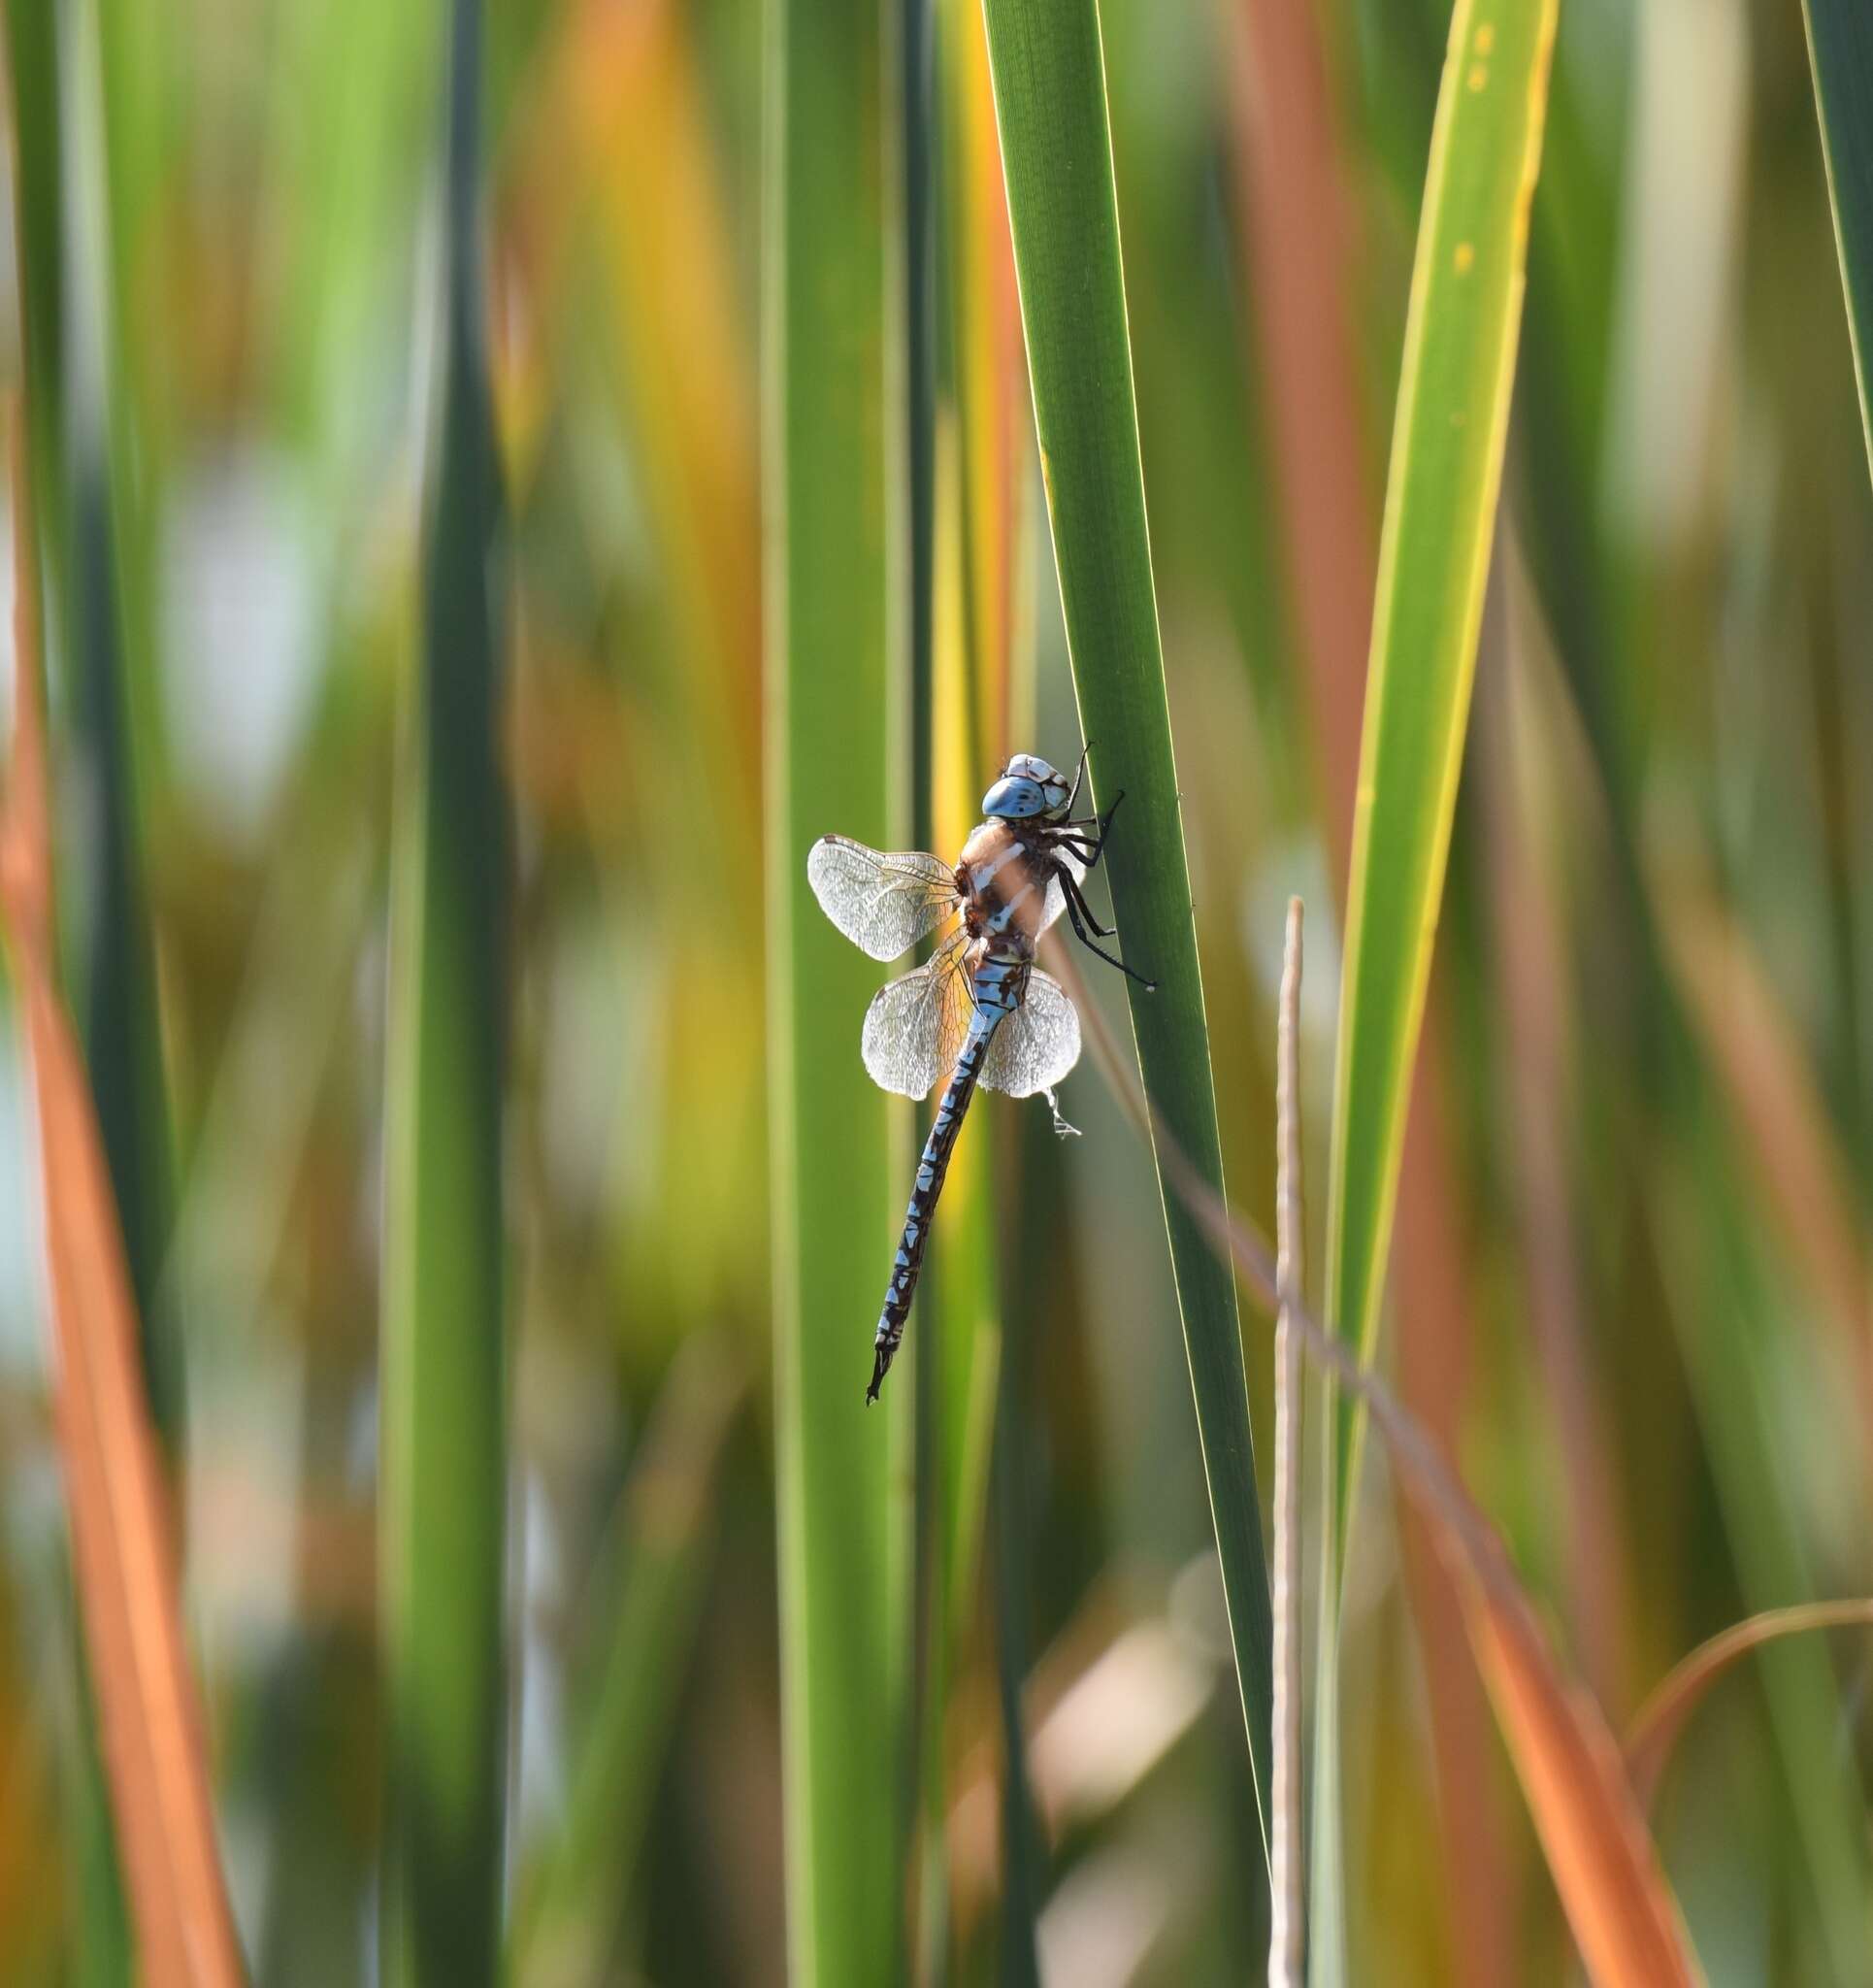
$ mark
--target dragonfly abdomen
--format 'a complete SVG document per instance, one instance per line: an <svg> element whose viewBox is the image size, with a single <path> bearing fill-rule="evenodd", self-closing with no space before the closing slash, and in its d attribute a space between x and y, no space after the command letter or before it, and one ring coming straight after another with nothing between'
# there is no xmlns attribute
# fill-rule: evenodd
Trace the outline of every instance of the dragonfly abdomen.
<svg viewBox="0 0 1873 1988"><path fill-rule="evenodd" d="M921 1156L893 1270L875 1336L873 1373L867 1393L868 1404L877 1400L883 1379L901 1344L919 1276L931 1226L958 1133L974 1091L997 1026L1011 1009L996 1005L978 1005L966 1041L947 1083Z"/></svg>

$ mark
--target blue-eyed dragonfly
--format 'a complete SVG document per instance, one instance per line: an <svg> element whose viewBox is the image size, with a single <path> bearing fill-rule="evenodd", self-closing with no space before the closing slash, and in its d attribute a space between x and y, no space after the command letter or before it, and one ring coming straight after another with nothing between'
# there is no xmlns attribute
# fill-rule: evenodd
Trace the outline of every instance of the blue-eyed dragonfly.
<svg viewBox="0 0 1873 1988"><path fill-rule="evenodd" d="M874 959L892 960L961 913L927 964L880 988L865 1017L861 1049L868 1074L884 1089L919 1100L948 1077L919 1166L874 1341L874 1366L866 1401L874 1402L903 1337L934 1213L960 1126L977 1085L1017 1097L1046 1095L1059 1131L1068 1131L1052 1093L1079 1059L1079 1017L1063 987L1035 965L1036 941L1064 911L1084 945L1149 989L1153 984L1095 942L1115 935L1098 922L1083 894L1082 879L1100 861L1121 792L1103 816L1074 817L1086 756L1071 782L1035 755L1010 758L983 800L983 816L953 866L928 853L881 853L840 836L823 836L808 852L808 877L820 904L837 927Z"/></svg>

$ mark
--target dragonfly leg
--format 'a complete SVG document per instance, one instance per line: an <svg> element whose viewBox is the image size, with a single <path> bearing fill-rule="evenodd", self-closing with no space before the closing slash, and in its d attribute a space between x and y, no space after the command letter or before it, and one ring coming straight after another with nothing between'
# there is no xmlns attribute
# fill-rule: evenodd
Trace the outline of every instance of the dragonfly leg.
<svg viewBox="0 0 1873 1988"><path fill-rule="evenodd" d="M1148 991L1155 991L1156 983L1128 966L1125 962L1098 944L1087 929L1085 918L1090 917L1076 880L1062 873L1061 878L1066 909L1076 936L1089 950L1137 982Z"/></svg>
<svg viewBox="0 0 1873 1988"><path fill-rule="evenodd" d="M1090 742L1083 744L1082 750L1076 770L1073 787L1068 803L1067 812L1069 816L1078 800L1090 747Z"/></svg>
<svg viewBox="0 0 1873 1988"><path fill-rule="evenodd" d="M1044 1088L1041 1094L1045 1099L1052 1114L1054 1134L1061 1139L1081 1137L1080 1129L1067 1121L1061 1111L1055 1091Z"/></svg>
<svg viewBox="0 0 1873 1988"><path fill-rule="evenodd" d="M1102 855L1103 845L1111 824L1125 796L1125 790L1120 790L1103 815L1064 823L1066 834L1056 840L1067 847L1090 870L1097 867Z"/></svg>
<svg viewBox="0 0 1873 1988"><path fill-rule="evenodd" d="M1079 880L1071 878L1070 873L1061 873L1063 895L1070 894L1070 903L1092 933L1102 938L1116 936L1116 930L1101 923L1094 912Z"/></svg>

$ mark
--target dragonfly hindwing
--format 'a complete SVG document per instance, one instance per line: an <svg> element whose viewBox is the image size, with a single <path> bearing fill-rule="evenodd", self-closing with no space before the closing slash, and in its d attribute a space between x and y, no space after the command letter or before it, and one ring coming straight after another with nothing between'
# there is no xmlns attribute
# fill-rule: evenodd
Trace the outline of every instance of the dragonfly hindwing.
<svg viewBox="0 0 1873 1988"><path fill-rule="evenodd" d="M1019 1008L998 1028L989 1047L980 1077L982 1086L1018 1098L1052 1091L1076 1065L1082 1048L1079 1017L1064 987L1037 968L1030 976L1026 994Z"/></svg>
<svg viewBox="0 0 1873 1988"><path fill-rule="evenodd" d="M865 1018L862 1042L863 1058L869 1075L883 1089L920 1100L946 1077L960 1050L970 1011L968 986L958 967L959 944L945 945L926 966L886 984L874 997Z"/></svg>

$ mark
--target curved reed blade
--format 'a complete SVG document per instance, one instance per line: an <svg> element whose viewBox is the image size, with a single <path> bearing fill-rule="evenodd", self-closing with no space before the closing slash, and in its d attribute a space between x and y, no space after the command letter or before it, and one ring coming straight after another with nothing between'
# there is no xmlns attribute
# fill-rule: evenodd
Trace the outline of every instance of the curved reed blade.
<svg viewBox="0 0 1873 1988"><path fill-rule="evenodd" d="M1073 674L1095 789L1105 806L1123 790L1128 813L1105 861L1126 955L1159 982L1155 994L1128 985L1139 1068L1156 1111L1213 1189L1222 1192L1221 1148L1147 531L1098 10L1094 0L987 0L985 15L1035 414ZM1270 1613L1234 1283L1159 1171L1160 1180L1265 1848L1269 1770Z"/></svg>
<svg viewBox="0 0 1873 1988"><path fill-rule="evenodd" d="M1801 1605L1756 1614L1708 1640L1677 1664L1647 1700L1631 1723L1625 1748L1627 1773L1642 1802L1649 1805L1680 1731L1702 1697L1736 1662L1764 1645L1791 1636L1842 1627L1873 1627L1873 1600L1862 1599Z"/></svg>

